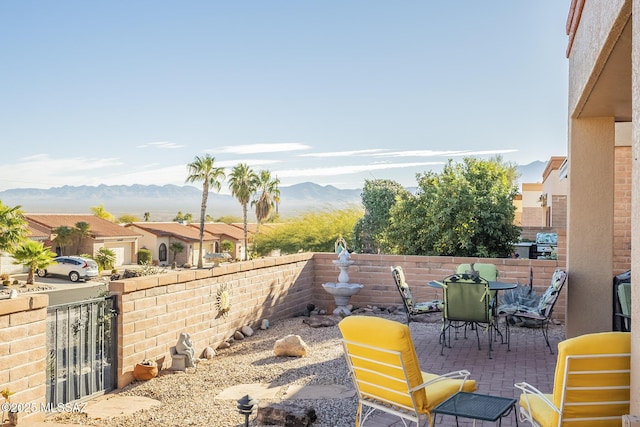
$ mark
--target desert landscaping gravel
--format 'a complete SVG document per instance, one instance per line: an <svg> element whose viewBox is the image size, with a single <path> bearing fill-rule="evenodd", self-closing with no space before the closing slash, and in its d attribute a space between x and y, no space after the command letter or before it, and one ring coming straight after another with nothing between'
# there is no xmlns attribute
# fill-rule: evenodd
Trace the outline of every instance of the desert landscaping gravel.
<svg viewBox="0 0 640 427"><path fill-rule="evenodd" d="M53 422L100 426L143 426L147 427L164 426L187 426L236 427L244 425L244 417L238 413L236 400L219 400L215 397L228 387L244 384L267 384L273 387L288 385L338 385L353 388L344 357L337 324L341 319L336 316L328 316L336 322L336 326L313 328L305 323L306 316L274 321L267 330L256 329L254 335L232 343L228 349L217 350L217 354L212 360L203 360L194 368L190 368L185 372L175 372L165 369L154 379L141 382L136 381L116 393L120 396L141 396L158 400L160 405L131 414L105 419L92 419L83 414L60 414L47 418L47 422ZM355 396L349 398L310 400L293 400L297 406L315 408L318 418L312 425L318 427L353 426L355 421L357 400ZM273 350L275 341L289 334L299 335L310 349L306 357L275 357ZM410 328L433 329L432 333L436 336L440 327L439 315L434 313L434 322L412 322ZM399 313L383 316L405 323L406 315ZM552 327L549 332L557 339L562 337L563 329ZM529 333L540 334L539 329L515 328L518 333ZM250 419L250 426L257 426L254 413ZM269 402L261 399L259 403L264 404ZM203 350L194 343L199 352ZM282 397L277 395L275 401Z"/></svg>

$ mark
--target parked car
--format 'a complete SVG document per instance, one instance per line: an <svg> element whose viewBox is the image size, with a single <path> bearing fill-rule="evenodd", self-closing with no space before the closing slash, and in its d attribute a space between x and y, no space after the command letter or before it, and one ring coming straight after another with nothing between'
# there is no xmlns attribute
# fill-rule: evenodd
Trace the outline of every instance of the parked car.
<svg viewBox="0 0 640 427"><path fill-rule="evenodd" d="M35 272L39 277L43 277L50 275L64 276L69 278L72 282L76 282L81 279L86 280L99 276L98 264L94 260L77 256L59 256L54 259L55 263L50 265L45 269L39 269Z"/></svg>

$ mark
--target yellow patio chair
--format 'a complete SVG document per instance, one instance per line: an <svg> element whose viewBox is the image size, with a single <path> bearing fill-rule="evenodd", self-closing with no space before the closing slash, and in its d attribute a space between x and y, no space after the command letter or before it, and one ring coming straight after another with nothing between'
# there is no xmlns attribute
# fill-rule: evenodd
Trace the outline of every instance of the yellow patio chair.
<svg viewBox="0 0 640 427"><path fill-rule="evenodd" d="M563 426L588 427L621 426L622 415L630 413L630 332L605 332L583 335L563 341L558 345L558 356L552 394L544 394L525 381L514 385L523 392L519 398L520 412L520 420L528 422L537 427L558 427Z"/></svg>
<svg viewBox="0 0 640 427"><path fill-rule="evenodd" d="M399 322L371 316L348 316L338 324L342 334L346 360L358 395L358 405L356 419L356 426L362 425L376 409L400 417L404 425L406 419L419 425L425 418L431 425L431 412L434 407L459 391L472 392L476 390L476 381L467 379L470 374L466 369L441 375L422 372L408 326Z"/></svg>

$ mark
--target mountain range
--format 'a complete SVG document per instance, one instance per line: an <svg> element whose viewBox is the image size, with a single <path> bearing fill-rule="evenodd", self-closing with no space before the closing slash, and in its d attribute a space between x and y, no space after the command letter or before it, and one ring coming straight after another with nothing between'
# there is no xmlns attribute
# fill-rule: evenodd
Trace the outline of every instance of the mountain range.
<svg viewBox="0 0 640 427"><path fill-rule="evenodd" d="M195 219L199 218L202 191L198 188L193 186L162 185L135 185L64 186L46 189L11 189L0 192L0 201L7 206L20 206L25 213L91 213L90 207L103 205L105 210L117 217L127 213L142 218L145 212L149 212L152 221L168 221L173 219L178 212L191 213ZM293 216L314 209L339 209L361 205L361 189L339 189L331 185L323 186L310 182L280 187L280 202L278 208L281 217ZM242 217L242 209L236 198L230 195L210 193L207 204L207 213L214 218L230 215ZM539 161L518 167L521 182L541 182L546 162ZM254 216L250 213L249 220L254 220ZM411 192L416 188L408 188Z"/></svg>

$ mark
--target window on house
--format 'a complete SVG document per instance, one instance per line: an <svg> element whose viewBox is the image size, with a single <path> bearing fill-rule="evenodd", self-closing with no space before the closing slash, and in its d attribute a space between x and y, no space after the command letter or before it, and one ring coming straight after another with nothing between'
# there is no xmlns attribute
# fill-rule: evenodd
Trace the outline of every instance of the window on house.
<svg viewBox="0 0 640 427"><path fill-rule="evenodd" d="M166 262L167 260L167 247L165 243L162 243L159 247L159 261L162 262Z"/></svg>

